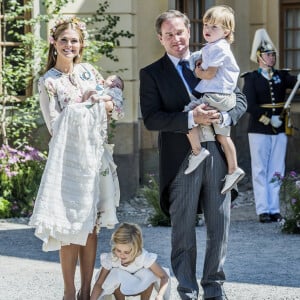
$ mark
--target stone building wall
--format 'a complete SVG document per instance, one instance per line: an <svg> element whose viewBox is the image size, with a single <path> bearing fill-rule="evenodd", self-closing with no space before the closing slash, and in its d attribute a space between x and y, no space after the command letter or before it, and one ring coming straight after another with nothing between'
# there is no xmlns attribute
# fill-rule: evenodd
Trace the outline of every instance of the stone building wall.
<svg viewBox="0 0 300 300"><path fill-rule="evenodd" d="M163 50L155 34L154 22L157 15L170 8L175 8L175 0L150 1L146 0L109 0L110 6L107 12L120 16L119 28L131 31L135 36L130 39L121 39L121 45L115 51L119 58L119 62L113 62L103 57L99 63L102 69L103 76L107 75L109 71L115 72L119 69L127 69L120 74L125 82L125 118L118 122L114 140L115 146L115 160L117 164L122 198L127 199L136 193L141 183L145 182L147 174L158 174L157 133L146 130L141 119L139 104L139 70L163 55ZM279 0L241 0L217 1L208 0L206 5L221 4L230 5L235 11L236 22L235 43L231 46L242 72L252 70L258 67L249 60L254 31L258 28L265 27L277 47L279 42ZM240 166L246 170L248 176L245 180L251 185L250 180L251 168L247 133L248 115L244 114L238 125L231 132L236 145ZM77 0L65 8L64 13L69 14L77 14L81 16L89 15L95 12L97 8L97 1ZM295 136L289 139L287 161L287 169L300 169L300 158L298 151L300 144L300 134L298 130ZM294 105L294 117L296 126L300 128L299 119L300 108ZM239 80L239 88L243 87L243 80Z"/></svg>

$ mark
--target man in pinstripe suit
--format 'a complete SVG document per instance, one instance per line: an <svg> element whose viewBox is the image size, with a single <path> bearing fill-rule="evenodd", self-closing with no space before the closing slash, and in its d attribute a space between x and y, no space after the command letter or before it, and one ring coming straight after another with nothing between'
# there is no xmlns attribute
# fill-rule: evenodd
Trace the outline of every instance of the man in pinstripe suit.
<svg viewBox="0 0 300 300"><path fill-rule="evenodd" d="M140 93L141 109L145 126L149 130L159 131L159 148L160 196L161 206L164 212L170 215L172 226L172 246L171 261L173 271L179 283L177 288L181 299L198 299L199 289L196 276L196 265L197 247L195 229L197 210L200 204L205 216L207 229L206 252L202 279L201 284L204 291L204 299L210 299L223 300L225 296L222 285L225 279L223 268L226 255L230 217L231 194L221 195L222 181L227 171L226 161L219 145L215 140L211 124L218 122L227 125L235 125L237 121L246 110L246 100L243 94L236 90L237 104L235 108L227 113L221 113L216 110L209 110L203 103L190 112L183 112L184 106L189 103L189 84L184 78L178 67L180 61L189 58L190 23L188 18L178 11L171 10L163 13L156 19L156 30L160 41L166 52L162 58L140 70ZM191 150L185 133L194 126L199 126L199 132L205 142L201 144L211 153L192 174L185 175L184 171L188 164L188 157Z"/></svg>

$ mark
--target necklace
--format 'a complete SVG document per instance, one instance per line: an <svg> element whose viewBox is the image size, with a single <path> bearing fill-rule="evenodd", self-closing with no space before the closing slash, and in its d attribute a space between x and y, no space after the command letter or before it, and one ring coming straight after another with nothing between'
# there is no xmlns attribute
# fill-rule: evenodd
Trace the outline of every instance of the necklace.
<svg viewBox="0 0 300 300"><path fill-rule="evenodd" d="M78 87L78 85L76 81L76 75L74 73L70 73L72 74L69 74L69 80L73 86L74 85L76 87Z"/></svg>
<svg viewBox="0 0 300 300"><path fill-rule="evenodd" d="M66 75L72 74L74 70L74 66L72 65L71 64L70 68L65 68L64 70L66 71L62 71L63 68L60 68L56 66L53 68L56 70L60 73ZM68 70L68 71L65 70L69 69Z"/></svg>
<svg viewBox="0 0 300 300"><path fill-rule="evenodd" d="M65 72L61 71L61 68L54 67L55 70L59 73L60 73L61 76L68 76L68 78L71 84L75 86L76 87L78 87L78 85L76 81L76 74L74 72L74 66L71 67L69 72Z"/></svg>

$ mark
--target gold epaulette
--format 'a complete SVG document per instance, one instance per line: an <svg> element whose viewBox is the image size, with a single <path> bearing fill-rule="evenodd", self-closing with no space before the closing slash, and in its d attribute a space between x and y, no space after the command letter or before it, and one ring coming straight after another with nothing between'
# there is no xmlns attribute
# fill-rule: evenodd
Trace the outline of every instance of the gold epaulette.
<svg viewBox="0 0 300 300"><path fill-rule="evenodd" d="M268 104L264 104L260 105L260 107L265 108L271 108L269 109L276 108L283 108L285 103L283 102L279 102L281 103Z"/></svg>

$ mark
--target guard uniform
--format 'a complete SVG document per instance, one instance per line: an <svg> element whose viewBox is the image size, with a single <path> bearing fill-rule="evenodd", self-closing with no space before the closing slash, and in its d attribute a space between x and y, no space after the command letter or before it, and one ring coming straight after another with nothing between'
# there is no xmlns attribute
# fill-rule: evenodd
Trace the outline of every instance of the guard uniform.
<svg viewBox="0 0 300 300"><path fill-rule="evenodd" d="M287 142L287 136L285 132L285 118L281 118L286 97L286 90L293 87L297 81L297 77L290 74L289 70L277 70L270 66L262 65L266 62L261 58L261 53L271 53L275 58L272 63L275 64L276 60L276 51L272 42L269 38L265 30L263 28L254 39L252 50L251 59L259 63L260 67L256 70L252 72L248 72L241 75L244 79L244 84L243 91L247 98L248 106L247 110L250 115L248 131L249 143L251 159L252 181L257 214L260 222L281 221L279 195L280 186L276 183L272 183L271 181L275 173L279 173L284 176L285 168L285 161Z"/></svg>
<svg viewBox="0 0 300 300"><path fill-rule="evenodd" d="M266 124L263 120L265 116L270 119L274 116L281 116L286 97L286 90L289 88L293 88L297 81L297 77L290 74L288 70L277 70L273 69L268 79L266 78L263 70L260 68L252 72L248 72L241 75L244 79L244 86L243 91L247 98L248 106L247 110L250 115L248 133L255 133L271 135L275 135L285 132L285 118L282 119L282 125L277 128L273 127L271 123Z"/></svg>

